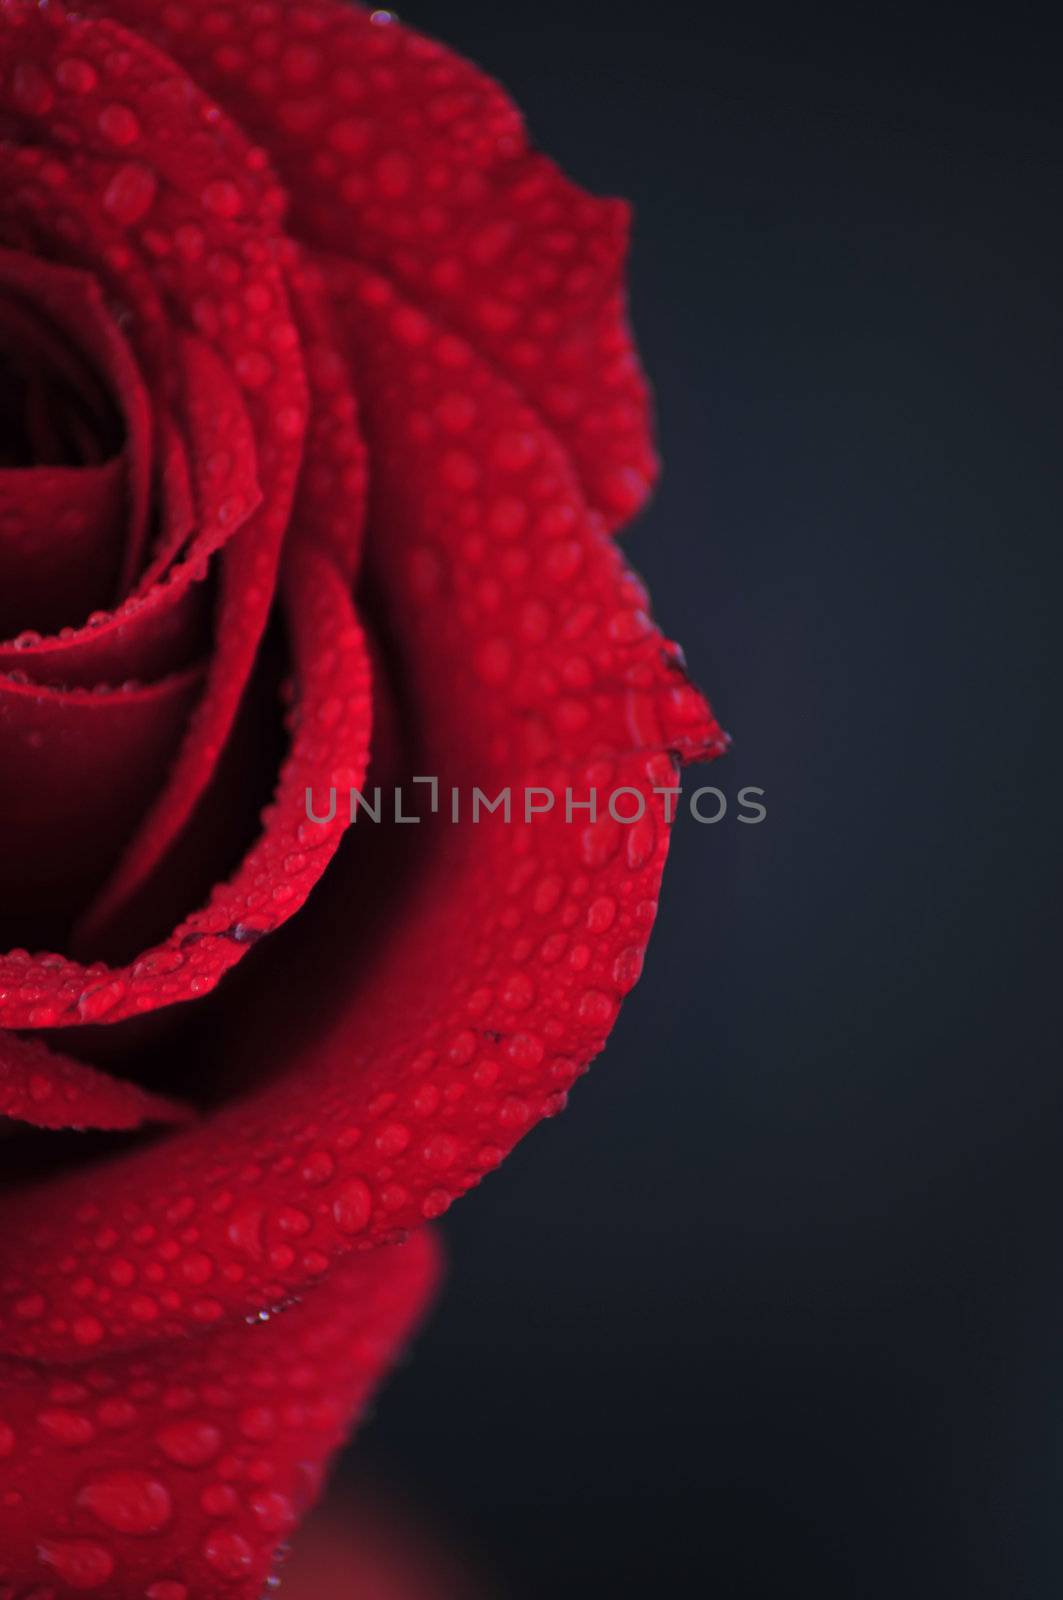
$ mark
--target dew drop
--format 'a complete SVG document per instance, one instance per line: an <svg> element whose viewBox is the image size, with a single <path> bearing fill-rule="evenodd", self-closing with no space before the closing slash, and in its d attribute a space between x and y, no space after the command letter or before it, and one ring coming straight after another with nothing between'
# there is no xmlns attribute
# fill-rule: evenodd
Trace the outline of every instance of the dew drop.
<svg viewBox="0 0 1063 1600"><path fill-rule="evenodd" d="M613 856L619 847L621 840L621 828L611 816L605 816L584 830L580 838L580 855L585 865L593 869L602 868Z"/></svg>
<svg viewBox="0 0 1063 1600"><path fill-rule="evenodd" d="M342 1232L349 1234L359 1233L367 1226L372 1208L372 1196L367 1184L361 1178L353 1178L344 1183L336 1193L332 1209L336 1223Z"/></svg>
<svg viewBox="0 0 1063 1600"><path fill-rule="evenodd" d="M235 1212L227 1225L227 1234L230 1241L254 1260L261 1259L263 1254L262 1229L264 1213L260 1206L248 1205Z"/></svg>
<svg viewBox="0 0 1063 1600"><path fill-rule="evenodd" d="M438 1108L440 1097L440 1092L437 1085L428 1083L419 1088L413 1098L412 1105L414 1111L421 1116L431 1116Z"/></svg>
<svg viewBox="0 0 1063 1600"><path fill-rule="evenodd" d="M133 143L141 136L140 122L129 108L117 103L112 103L104 108L99 117L98 124L101 132L109 141L118 146L124 147Z"/></svg>
<svg viewBox="0 0 1063 1600"><path fill-rule="evenodd" d="M507 978L500 991L500 1000L508 1009L520 1010L527 1008L534 998L534 987L528 975L519 971L513 973Z"/></svg>
<svg viewBox="0 0 1063 1600"><path fill-rule="evenodd" d="M245 1575L250 1568L253 1558L252 1548L241 1535L233 1531L220 1530L208 1537L203 1546L203 1555L208 1564L223 1577L235 1580Z"/></svg>
<svg viewBox="0 0 1063 1600"><path fill-rule="evenodd" d="M77 1448L88 1444L95 1436L95 1428L91 1420L82 1414L63 1408L58 1408L39 1412L37 1420L41 1427L60 1443L69 1448Z"/></svg>
<svg viewBox="0 0 1063 1600"><path fill-rule="evenodd" d="M300 1237L310 1231L312 1224L310 1219L305 1212L293 1207L286 1207L276 1213L273 1220L278 1231L289 1237Z"/></svg>
<svg viewBox="0 0 1063 1600"><path fill-rule="evenodd" d="M542 1040L534 1033L517 1033L511 1038L506 1048L506 1053L510 1061L521 1069L529 1070L537 1066L542 1060L545 1053L545 1047Z"/></svg>
<svg viewBox="0 0 1063 1600"><path fill-rule="evenodd" d="M241 1433L248 1440L259 1443L267 1442L275 1436L277 1428L276 1416L270 1408L263 1406L254 1406L244 1410L237 1421Z"/></svg>
<svg viewBox="0 0 1063 1600"><path fill-rule="evenodd" d="M327 1183L334 1173L335 1163L328 1151L318 1150L309 1153L304 1160L301 1169L301 1176L306 1184L317 1187Z"/></svg>
<svg viewBox="0 0 1063 1600"><path fill-rule="evenodd" d="M377 1152L387 1157L393 1157L405 1150L410 1141L410 1130L403 1123L389 1123L375 1136L374 1143Z"/></svg>
<svg viewBox="0 0 1063 1600"><path fill-rule="evenodd" d="M154 201L157 189L156 177L152 170L141 163L134 162L123 165L115 172L104 191L103 204L107 211L122 225L130 225L141 219L150 209Z"/></svg>
<svg viewBox="0 0 1063 1600"><path fill-rule="evenodd" d="M83 992L77 1002L78 1012L83 1021L94 1021L111 1011L124 997L127 991L124 981L116 979L111 982Z"/></svg>
<svg viewBox="0 0 1063 1600"><path fill-rule="evenodd" d="M603 991L591 989L585 992L580 1001L578 1011L581 1020L596 1028L610 1025L616 1012L616 1001Z"/></svg>
<svg viewBox="0 0 1063 1600"><path fill-rule="evenodd" d="M227 1517L238 1508L239 1502L236 1492L231 1485L223 1483L213 1483L206 1486L200 1494L200 1505L206 1515L217 1518Z"/></svg>
<svg viewBox="0 0 1063 1600"><path fill-rule="evenodd" d="M627 993L635 984L641 974L643 962L643 953L640 947L630 946L620 952L613 964L612 973L613 979L620 992Z"/></svg>
<svg viewBox="0 0 1063 1600"><path fill-rule="evenodd" d="M109 1551L100 1545L82 1540L45 1540L37 1546L38 1559L41 1563L50 1567L74 1590L89 1591L98 1589L109 1580L114 1571L114 1560Z"/></svg>
<svg viewBox="0 0 1063 1600"><path fill-rule="evenodd" d="M225 218L232 218L239 215L243 207L243 202L238 188L231 180L219 179L206 184L201 194L201 199L205 208L215 215Z"/></svg>
<svg viewBox="0 0 1063 1600"><path fill-rule="evenodd" d="M594 901L587 910L586 924L589 932L597 934L605 933L615 920L617 909L616 901L610 896L602 896Z"/></svg>
<svg viewBox="0 0 1063 1600"><path fill-rule="evenodd" d="M656 845L656 829L652 817L647 814L642 820L636 822L632 825L626 841L626 857L628 865L632 870L637 870L646 864L652 856Z"/></svg>
<svg viewBox="0 0 1063 1600"><path fill-rule="evenodd" d="M422 1157L427 1165L437 1170L442 1170L452 1165L457 1158L459 1147L457 1141L449 1134L441 1133L435 1135L426 1142L422 1149Z"/></svg>
<svg viewBox="0 0 1063 1600"><path fill-rule="evenodd" d="M96 70L89 62L79 57L71 56L60 62L56 69L55 77L58 84L71 93L89 93L96 86L98 79Z"/></svg>
<svg viewBox="0 0 1063 1600"><path fill-rule="evenodd" d="M77 1506L88 1511L106 1526L119 1533L144 1536L160 1532L172 1520L173 1508L170 1493L161 1482L140 1471L118 1468L85 1484L76 1497Z"/></svg>
<svg viewBox="0 0 1063 1600"><path fill-rule="evenodd" d="M261 1526L268 1533L283 1533L291 1529L296 1520L295 1511L288 1497L276 1491L269 1491L256 1494L250 1500L250 1508Z"/></svg>
<svg viewBox="0 0 1063 1600"><path fill-rule="evenodd" d="M213 1425L197 1419L184 1419L164 1427L156 1436L156 1442L163 1453L172 1463L189 1468L198 1468L212 1461L218 1454L222 1445L221 1432Z"/></svg>
<svg viewBox="0 0 1063 1600"><path fill-rule="evenodd" d="M524 1100L516 1096L510 1096L503 1101L498 1112L498 1120L505 1128L519 1128L525 1126L531 1118L530 1108Z"/></svg>

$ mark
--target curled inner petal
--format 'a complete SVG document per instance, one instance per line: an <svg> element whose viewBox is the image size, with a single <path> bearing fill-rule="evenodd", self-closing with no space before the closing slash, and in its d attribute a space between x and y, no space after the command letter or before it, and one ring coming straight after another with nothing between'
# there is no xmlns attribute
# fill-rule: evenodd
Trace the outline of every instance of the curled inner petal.
<svg viewBox="0 0 1063 1600"><path fill-rule="evenodd" d="M112 1131L133 1129L147 1122L178 1123L188 1119L190 1112L171 1099L150 1093L136 1084L117 1079L45 1046L39 1039L0 1031L0 1118L6 1117L44 1129L92 1129Z"/></svg>
<svg viewBox="0 0 1063 1600"><path fill-rule="evenodd" d="M39 395L53 439L38 438L36 459L22 465L87 465L114 457L122 446L125 494L121 515L100 531L97 572L82 568L81 579L90 578L88 595L80 595L82 609L63 616L60 623L24 612L24 627L41 628L78 623L93 608L93 590L105 604L113 598L121 567L138 566L147 533L152 455L150 405L140 369L95 279L86 273L44 262L24 252L0 248L0 308L0 327L8 326L9 364L19 352L36 350L44 374L56 374ZM64 391L79 401L57 402L54 388L61 379ZM18 592L8 587L6 605L12 607ZM62 540L61 528L52 537Z"/></svg>
<svg viewBox="0 0 1063 1600"><path fill-rule="evenodd" d="M109 601L116 580L126 500L126 463L120 455L96 465L0 469L0 637L16 637L19 652L43 633L60 627ZM17 651L0 649L0 656L13 666Z"/></svg>
<svg viewBox="0 0 1063 1600"><path fill-rule="evenodd" d="M151 685L133 683L90 690L41 687L14 675L0 676L0 836L4 846L0 864L0 940L21 944L46 942L62 935L72 896L75 906L110 869L130 828L158 788L161 775L173 758L186 722L202 692L203 670L194 667ZM22 1001L22 1026L39 1025L34 1003ZM0 968L11 960L0 956Z"/></svg>

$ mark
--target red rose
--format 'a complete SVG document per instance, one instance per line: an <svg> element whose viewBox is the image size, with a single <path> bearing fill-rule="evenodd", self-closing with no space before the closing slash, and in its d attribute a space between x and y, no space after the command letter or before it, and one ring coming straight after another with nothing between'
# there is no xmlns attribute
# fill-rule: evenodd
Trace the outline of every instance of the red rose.
<svg viewBox="0 0 1063 1600"><path fill-rule="evenodd" d="M0 739L0 1596L92 1593L151 1600L256 1594L352 1416L421 1306L435 1270L426 1222L476 1183L538 1118L552 1114L603 1042L640 967L666 850L676 760L716 752L722 738L608 536L642 501L653 473L645 390L623 323L624 206L587 198L527 146L517 112L475 69L389 19L322 0L93 0L78 11L0 0ZM349 826L348 794L381 785L425 820ZM515 814L468 815L473 795L512 786ZM601 815L565 808L596 790Z"/></svg>

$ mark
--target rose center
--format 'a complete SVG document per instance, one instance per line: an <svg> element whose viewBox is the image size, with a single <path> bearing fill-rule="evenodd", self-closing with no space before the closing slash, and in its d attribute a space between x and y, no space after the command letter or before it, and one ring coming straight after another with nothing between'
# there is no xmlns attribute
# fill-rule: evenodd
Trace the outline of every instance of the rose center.
<svg viewBox="0 0 1063 1600"><path fill-rule="evenodd" d="M2 293L0 297L0 468L96 465L115 456L122 448L124 433L123 421L108 392L81 352L72 346L66 334L18 294Z"/></svg>

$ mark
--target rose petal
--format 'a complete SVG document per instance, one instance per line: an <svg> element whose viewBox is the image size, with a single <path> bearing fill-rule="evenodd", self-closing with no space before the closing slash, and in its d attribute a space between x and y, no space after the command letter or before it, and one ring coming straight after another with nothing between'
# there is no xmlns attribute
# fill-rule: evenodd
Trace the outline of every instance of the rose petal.
<svg viewBox="0 0 1063 1600"><path fill-rule="evenodd" d="M305 0L259 18L242 5L200 0L164 8L149 0L107 0L106 11L161 42L267 148L292 198L292 231L315 244L375 265L393 275L416 306L460 331L508 376L563 436L592 504L613 524L627 519L641 504L655 475L647 391L627 329L623 285L629 211L621 202L596 200L572 185L549 161L529 151L520 115L500 87L453 53L392 20L382 27L373 13L327 0Z"/></svg>
<svg viewBox="0 0 1063 1600"><path fill-rule="evenodd" d="M254 1012L241 1011L227 1048L286 1068L279 1081L149 1155L130 1154L100 1178L74 1174L35 1193L36 1231L0 1250L0 1282L44 1295L57 1316L72 1314L68 1285L53 1263L63 1249L77 1249L90 1277L104 1268L88 1227L71 1226L80 1204L95 1198L120 1225L126 1250L142 1228L169 1239L163 1200L183 1199L205 1250L232 1269L215 1293L229 1308L250 1311L301 1285L314 1265L382 1241L439 1213L497 1162L534 1122L559 1110L569 1085L600 1048L641 965L667 848L669 799L653 790L676 786L675 760L718 752L725 740L668 644L644 614L645 595L584 498L566 453L511 386L459 339L432 329L411 339L408 308L386 282L360 269L331 263L327 272L346 319L362 387L372 466L375 573L402 647L401 671L423 745L416 770L459 787L466 805L475 784L492 796L504 785L611 791L625 788L646 806L638 824L564 822L563 803L528 825L495 819L396 830L422 852L406 899L389 883L390 921L374 920L371 943L355 950L351 920L364 890L367 862L355 848L333 865L295 948L286 947L272 983L258 971ZM30 1355L68 1347L48 1326L22 1332L0 1302L0 1337ZM92 1305L111 1338L129 1338L133 1324L128 1295ZM446 397L458 383L474 414L460 449L448 426ZM286 1266L277 1260L287 1207L312 1221ZM347 789L325 762L305 776L323 812L328 788ZM242 1174L270 1171L269 1205ZM187 1312L159 1321L160 1336L187 1327ZM365 849L372 858L387 840L371 832Z"/></svg>
<svg viewBox="0 0 1063 1600"><path fill-rule="evenodd" d="M187 720L203 689L203 670L194 668L150 686L130 685L96 692L47 688L0 676L0 823L3 938L11 924L28 939L37 918L61 914L97 883L112 864L128 832L149 801L176 752ZM8 955L0 958L0 991L8 977L30 993L34 973ZM19 1001L20 1027L38 1025L34 1001ZM6 1003L0 998L0 1015L7 1024ZM40 998L46 1001L47 981Z"/></svg>
<svg viewBox="0 0 1063 1600"><path fill-rule="evenodd" d="M216 623L218 634L211 656L207 689L163 789L147 816L140 819L116 870L81 922L78 942L91 946L119 910L144 884L187 823L216 768L218 754L230 733L263 625L257 612L271 598L276 551L260 544L261 529L256 523L228 547L222 567L222 599ZM248 417L225 366L201 340L183 339L180 344L184 384L184 430L192 471L197 532L185 567L189 573L249 517L261 500L255 479L255 444ZM148 593L161 578L168 550L162 549L149 568L142 585Z"/></svg>
<svg viewBox="0 0 1063 1600"><path fill-rule="evenodd" d="M189 821L211 778L235 717L274 595L274 575L283 531L270 509L227 546L221 570L221 594L208 688L163 792L139 825L115 873L80 925L78 944L87 947L102 938L120 910L142 888ZM220 545L235 517L245 521L254 504L233 498L232 485L249 485L255 474L255 443L245 411L223 364L206 343L188 338L181 345L187 376L186 437L190 444L199 516L192 560L203 560L206 531L213 526ZM145 581L154 579L154 562Z"/></svg>
<svg viewBox="0 0 1063 1600"><path fill-rule="evenodd" d="M325 1465L393 1360L432 1291L438 1270L433 1239L425 1231L409 1244L351 1264L309 1292L304 1301L247 1325L242 1323L130 1359L92 1359L101 1331L90 1311L79 1316L73 1329L84 1364L57 1372L0 1361L0 1454L5 1492L0 1499L0 1584L19 1594L92 1591L111 1600L183 1600L224 1594L236 1600L257 1600L273 1566L276 1550L317 1493ZM189 1252L183 1288L210 1320L215 1266L203 1252ZM109 1255L110 1280L121 1284L135 1268L124 1256ZM142 1319L162 1299L148 1282L139 1291Z"/></svg>
<svg viewBox="0 0 1063 1600"><path fill-rule="evenodd" d="M141 160L171 189L222 221L240 217L273 227L284 204L267 163L256 157L245 135L181 69L177 58L151 47L146 29L121 27L116 9L95 21L56 5L42 8L33 0L5 0L1 53L8 68L3 103L6 114L25 130L28 143L50 147L68 159L95 165L110 178L130 161ZM144 221L149 209L130 217L128 208L105 201L99 214L130 228ZM212 184L226 186L205 197Z"/></svg>
<svg viewBox="0 0 1063 1600"><path fill-rule="evenodd" d="M52 265L33 256L0 248L0 289L17 292L31 311L45 314L57 329L65 332L74 349L93 363L93 377L107 386L124 419L127 440L124 455L127 468L125 516L115 525L102 530L97 553L102 574L114 580L116 563L138 559L146 533L151 471L151 410L141 374L126 341L105 304L97 283L84 273ZM81 608L63 617L64 624L77 623L92 606L81 593ZM18 589L5 600L5 610L14 606ZM27 613L23 627L39 627L38 623ZM89 592L99 580L94 575Z"/></svg>
<svg viewBox="0 0 1063 1600"><path fill-rule="evenodd" d="M158 177L151 213L151 239L165 234L177 247L145 282L134 257L122 256L122 286L138 297L138 324L155 332L165 354L167 329L153 310L154 283L164 286L170 317L188 316L241 380L255 437L264 508L228 544L221 565L221 600L207 692L161 798L131 846L121 881L103 909L112 916L141 886L190 818L228 736L272 604L275 572L300 462L307 408L299 350L269 219L276 217L276 196L253 152L181 74L140 42L111 25L26 18L22 27L42 69L50 65L71 97L69 112L86 135L87 157L78 146L61 152L77 184L46 196L45 171L25 154L23 186L35 175L38 224L86 229L96 254L109 264L116 252L99 250L107 164L86 134L118 95L144 113L137 148ZM106 1015L108 1022L209 991L261 933L279 925L300 907L334 850L342 825L305 847L305 777L329 753L337 771L356 783L363 772L368 719L364 648L335 559L301 558L292 550L288 581L301 694L301 725L262 839L230 883L219 886L209 906L185 920L168 939L127 968L106 968L96 980L83 965L47 957L24 968L0 961L0 976L35 985L58 1026ZM364 471L344 369L336 392L335 356L314 378L322 393L292 536L308 546L338 544L361 524ZM173 611L153 604L154 591L100 624L91 641L67 641L67 659L76 648L93 655L97 670L103 649L151 649ZM75 96L59 67L74 49L97 76L92 96ZM200 165L223 151L242 174L234 195ZM330 668L300 613L336 635ZM9 1025L25 1025L26 1005L12 985L2 1016ZM339 485L350 496L339 529L331 468L339 466L349 477ZM50 116L39 125L44 136L59 122Z"/></svg>
<svg viewBox="0 0 1063 1600"><path fill-rule="evenodd" d="M165 444L163 498L165 513L163 540L131 597L113 613L95 616L88 626L59 635L0 648L0 670L18 668L38 682L90 686L126 671L151 678L180 650L202 640L195 610L185 603L200 598L189 591L205 576L208 560L239 532L260 505L255 438L245 404L227 366L205 340L178 333L173 340L173 416L164 416L161 434ZM258 634L241 635L242 651L253 653ZM245 677L230 671L231 692L239 693ZM227 697L214 694L212 715L217 718ZM195 533L181 561L173 561L191 531ZM264 576L272 583L273 563Z"/></svg>
<svg viewBox="0 0 1063 1600"><path fill-rule="evenodd" d="M9 637L31 627L44 632L61 626L70 618L82 615L84 607L104 603L112 592L120 558L118 548L125 525L126 465L122 456L96 466L72 467L57 466L0 470L0 634ZM9 668L14 665L15 652L0 651L0 661Z"/></svg>
<svg viewBox="0 0 1063 1600"><path fill-rule="evenodd" d="M286 281L299 328L313 399L311 418L288 543L290 568L300 566L300 552L311 549L327 552L338 575L354 580L364 528L367 493L366 454L348 367L324 292L320 273L304 260L295 257ZM191 799L206 776L183 783L180 763L161 801L141 829L114 880L80 925L77 939L86 946L111 931L127 905L150 884L170 841L176 837L191 812ZM259 587L262 553L237 543L223 569L233 612L246 605L248 586ZM217 681L226 683L225 658L232 642L228 612L223 604L219 622ZM211 761L219 733L199 741ZM192 765L198 755L194 740L184 754ZM207 714L217 718L216 697L207 702ZM323 655L329 654L337 641L325 636ZM292 597L289 583L289 607L296 612L300 602ZM242 648L240 632L236 632L237 649Z"/></svg>
<svg viewBox="0 0 1063 1600"><path fill-rule="evenodd" d="M178 363L173 347L173 327L196 328L240 382L254 433L263 509L247 527L237 573L223 574L221 627L226 647L212 658L207 710L188 729L186 747L172 780L181 794L171 824L177 832L210 778L229 732L269 614L300 459L305 418L305 391L298 348L276 256L280 193L245 139L174 64L112 22L89 22L16 4L6 10L0 52L11 63L9 110L27 125L28 143L15 154L21 175L12 202L25 220L69 255L74 238L117 298L135 303L138 346L157 387L164 386ZM171 652L194 623L184 598L218 541L202 529L183 563L146 595L135 595L95 629L54 646L79 673L105 679L116 657L137 662L125 670L154 676L161 652ZM112 202L132 162L142 174L143 203L134 208ZM19 64L28 60L49 85L43 97L19 91ZM227 525L231 535L245 513L241 510Z"/></svg>
<svg viewBox="0 0 1063 1600"><path fill-rule="evenodd" d="M227 740L273 601L281 541L288 525L303 443L306 403L297 332L291 322L272 224L277 214L276 193L248 145L177 69L119 27L39 16L15 6L17 30L0 38L15 65L28 53L63 93L63 117L25 110L41 138L72 139L61 155L73 182L49 186L48 161L30 146L23 152L21 186L15 192L40 228L68 239L83 229L90 258L137 299L139 337L154 349L153 371L165 370L174 343L169 322L188 318L240 381L253 431L264 507L228 544L221 566L221 598L208 689L162 797L145 822L144 842L133 841L123 889L134 892L190 818ZM283 870L302 809L301 750L331 748L344 771L355 773L366 730L363 661L345 597L337 596L331 614L342 639L336 677L306 669L310 640L298 644L302 677L327 699L341 689L341 712L324 741L305 733L288 768L286 800L272 811L275 823L232 884L220 886L211 907L187 920L162 949L151 950L129 975L128 991L108 1020L207 991L244 952L247 942L231 929L274 927L299 907L330 852L318 851L304 872ZM136 596L86 634L50 644L71 682L71 670L97 675L113 659L132 656L141 671L175 646L166 629L186 630L188 615L172 603L181 568L144 596ZM137 133L124 121L129 143L152 168L156 183L145 241L166 236L177 248L145 278L128 246L102 248L107 228L106 186L114 164L98 146L111 105L133 106ZM118 969L87 985L85 968L49 959L20 974L24 988L32 977L57 1006L59 1023L75 1022L87 991L91 1007L101 987L112 996L126 980ZM253 877L271 865L278 875L268 908L257 914ZM60 70L72 54L96 75L91 96L71 87L72 74ZM181 564L190 579L202 575L205 547L195 543ZM330 580L302 573L291 582L322 592ZM156 281L166 292L165 316L153 300ZM66 114L85 137L71 138Z"/></svg>
<svg viewBox="0 0 1063 1600"><path fill-rule="evenodd" d="M223 545L260 505L263 497L257 479L257 458L255 434L244 401L228 366L210 344L198 337L176 333L174 340L174 375L179 381L179 398L175 404L176 436L181 442L187 466L195 532L190 559L201 562ZM172 552L166 544L158 550L138 582L138 593L146 596L172 567Z"/></svg>
<svg viewBox="0 0 1063 1600"><path fill-rule="evenodd" d="M138 1085L112 1077L45 1046L39 1039L0 1032L0 1116L48 1129L130 1130L148 1122L176 1123L187 1120L189 1111L170 1099L147 1092Z"/></svg>
<svg viewBox="0 0 1063 1600"><path fill-rule="evenodd" d="M301 252L293 255L286 281L300 332L312 397L311 420L290 541L297 546L308 542L329 551L342 574L353 580L357 572L366 522L369 471L367 451L361 429L346 340L337 325L322 272Z"/></svg>
<svg viewBox="0 0 1063 1600"><path fill-rule="evenodd" d="M0 957L0 1017L5 1028L58 1027L105 1020L109 1023L209 992L258 937L282 924L302 906L336 849L347 820L339 813L331 826L318 828L306 822L305 791L325 771L343 788L363 782L371 716L367 653L346 585L329 557L309 549L294 553L289 571L294 654L300 693L292 716L293 739L261 836L230 880L217 886L208 905L188 916L169 938L124 966L83 965L55 955L34 958L16 953ZM321 651L322 638L330 642L328 656Z"/></svg>

